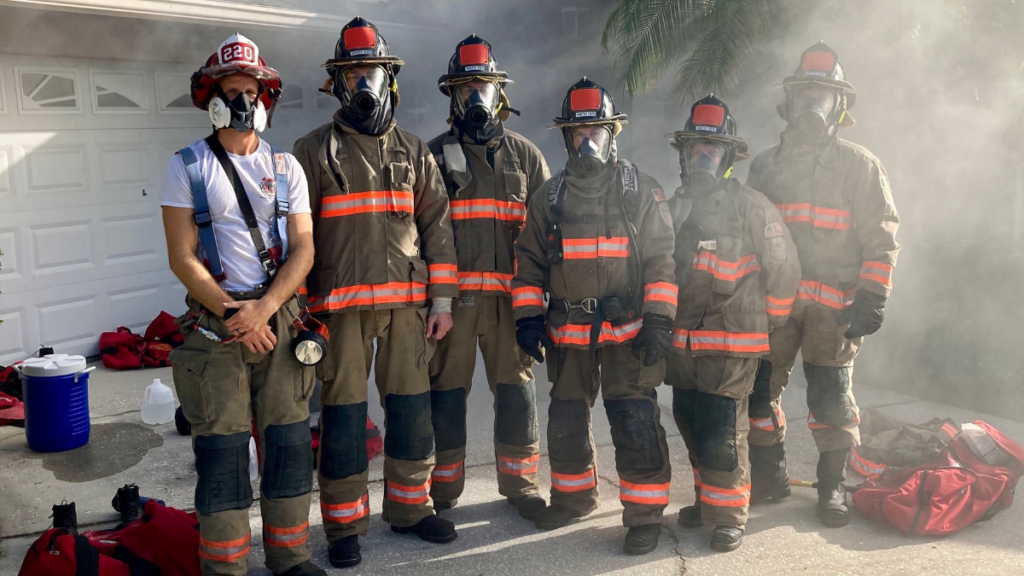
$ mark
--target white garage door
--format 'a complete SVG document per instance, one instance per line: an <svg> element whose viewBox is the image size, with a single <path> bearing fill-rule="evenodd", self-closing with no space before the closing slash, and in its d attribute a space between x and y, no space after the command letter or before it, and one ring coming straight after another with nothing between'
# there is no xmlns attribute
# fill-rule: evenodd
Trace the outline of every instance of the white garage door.
<svg viewBox="0 0 1024 576"><path fill-rule="evenodd" d="M167 161L175 151L210 132L208 117L192 107L187 91L191 69L170 65L42 59L0 55L0 251L0 321L0 365L23 358L45 344L65 353L97 355L99 334L125 325L140 333L161 309L178 315L183 309L185 290L168 269L159 206L161 181ZM285 95L274 124L296 124L296 128L274 131L291 138L301 134L319 117L315 95L294 85ZM290 148L290 141L276 143Z"/></svg>

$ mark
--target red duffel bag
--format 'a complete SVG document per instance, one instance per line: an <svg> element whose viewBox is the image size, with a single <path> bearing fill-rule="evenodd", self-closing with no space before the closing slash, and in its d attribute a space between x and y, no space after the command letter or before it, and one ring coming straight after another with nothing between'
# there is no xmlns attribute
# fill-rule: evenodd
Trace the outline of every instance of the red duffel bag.
<svg viewBox="0 0 1024 576"><path fill-rule="evenodd" d="M143 517L118 530L90 531L77 536L63 529L49 529L35 542L23 561L19 576L201 576L198 553L199 543L198 523L195 515L162 505L152 498L146 504Z"/></svg>
<svg viewBox="0 0 1024 576"><path fill-rule="evenodd" d="M981 420L974 422L983 429L1006 455L1004 465L991 465L975 455L962 435L957 436L935 460L926 464L866 481L852 495L853 502L862 515L877 522L891 525L907 535L940 536L954 533L977 521L988 519L1012 505L1015 485L1024 473L1024 448Z"/></svg>

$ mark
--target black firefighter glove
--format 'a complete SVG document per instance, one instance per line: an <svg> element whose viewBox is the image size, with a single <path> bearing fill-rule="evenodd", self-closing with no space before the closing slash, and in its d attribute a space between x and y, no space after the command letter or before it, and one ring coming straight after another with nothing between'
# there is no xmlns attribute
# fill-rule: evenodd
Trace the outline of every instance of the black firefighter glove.
<svg viewBox="0 0 1024 576"><path fill-rule="evenodd" d="M849 323L849 327L845 333L846 339L853 339L872 334L879 330L884 320L884 309L886 298L873 292L865 290L858 290L853 303L837 317L836 321L840 326Z"/></svg>
<svg viewBox="0 0 1024 576"><path fill-rule="evenodd" d="M671 349L673 340L672 331L672 319L664 315L652 313L646 313L643 317L643 324L639 333L632 343L632 351L635 356L643 361L644 366L649 367L654 365L665 357ZM641 355L643 351L647 352Z"/></svg>
<svg viewBox="0 0 1024 576"><path fill-rule="evenodd" d="M516 340L521 349L540 363L544 363L544 356L541 348L542 344L546 348L555 348L554 343L547 333L543 315L533 316L534 317L523 318L516 321Z"/></svg>

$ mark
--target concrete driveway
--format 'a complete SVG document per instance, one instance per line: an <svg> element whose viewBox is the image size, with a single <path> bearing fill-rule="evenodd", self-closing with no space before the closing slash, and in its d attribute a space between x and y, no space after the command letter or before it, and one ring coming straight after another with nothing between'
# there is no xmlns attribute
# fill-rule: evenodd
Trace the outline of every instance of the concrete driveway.
<svg viewBox="0 0 1024 576"><path fill-rule="evenodd" d="M1020 505L945 539L906 538L893 529L871 523L855 513L851 525L842 529L824 529L814 517L815 492L798 488L787 501L754 506L742 548L729 554L715 554L707 547L708 535L702 530L683 530L676 525L676 509L694 501L691 473L683 444L671 418L671 389L660 387L659 395L673 463L672 499L657 551L638 558L622 554L621 514L611 439L600 399L594 412L594 432L598 445L602 508L580 522L555 531L541 532L519 517L496 491L493 455L491 451L492 403L479 362L474 389L470 396L466 492L455 509L442 513L457 524L460 538L444 547L425 543L414 537L392 534L378 516L382 493L382 457L371 462L370 499L373 515L360 567L330 573L396 575L564 574L578 576L605 574L732 574L778 576L782 574L1024 574L1024 506ZM191 509L195 478L189 440L176 434L173 425L151 427L143 425L138 412L143 389L157 376L171 383L170 369L115 373L100 368L91 376L92 443L68 453L45 455L28 452L22 429L0 427L0 544L7 556L0 560L0 576L14 576L34 538L49 526L50 507L64 499L76 502L81 526L108 527L116 517L109 503L118 486L136 482L144 495L157 497L178 508ZM862 409L875 407L907 421L923 422L939 415L964 422L982 418L1018 441L1024 441L1024 424L888 392L858 383L857 394ZM806 421L802 375L796 374L783 402L790 427L788 445L791 477L813 480L816 454ZM263 566L258 503L251 510L253 542L249 574L270 574ZM315 560L326 566L326 543L319 528L318 495L315 491L310 517L314 528L310 540ZM546 423L549 386L541 368L537 377L542 432ZM370 415L380 425L383 414L371 383ZM549 494L549 470L543 457L540 474L543 495Z"/></svg>

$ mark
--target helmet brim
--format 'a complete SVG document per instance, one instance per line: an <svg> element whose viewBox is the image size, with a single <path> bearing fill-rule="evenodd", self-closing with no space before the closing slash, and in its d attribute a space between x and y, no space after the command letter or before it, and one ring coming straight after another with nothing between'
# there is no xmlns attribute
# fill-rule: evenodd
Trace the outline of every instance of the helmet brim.
<svg viewBox="0 0 1024 576"><path fill-rule="evenodd" d="M742 138L731 136L712 134L705 134L693 132L681 131L671 133L666 134L665 137L673 140L673 147L676 148L676 143L680 140L707 140L721 143L734 149L736 153L736 161L749 160L748 145Z"/></svg>
<svg viewBox="0 0 1024 576"><path fill-rule="evenodd" d="M438 86L458 80L478 78L482 80L498 82L508 84L514 83L506 72L500 71L492 72L468 72L444 74L438 80Z"/></svg>
<svg viewBox="0 0 1024 576"><path fill-rule="evenodd" d="M202 75L215 81L234 75L243 74L251 76L259 81L268 82L280 81L280 74L274 69L266 66L254 65L242 65L235 63L230 64L211 66L202 71Z"/></svg>
<svg viewBox="0 0 1024 576"><path fill-rule="evenodd" d="M857 93L854 87L851 83L841 80L823 79L815 79L804 77L791 76L782 80L778 87L786 87L803 84L819 84L831 87L839 88L849 93Z"/></svg>
<svg viewBox="0 0 1024 576"><path fill-rule="evenodd" d="M553 119L553 124L546 127L548 129L561 128L579 126L609 124L628 124L627 116L624 112L607 118L595 119L587 119L575 120L558 117Z"/></svg>
<svg viewBox="0 0 1024 576"><path fill-rule="evenodd" d="M370 56L366 57L362 57L335 59L330 59L319 67L323 69L335 66L343 66L361 64L382 64L405 65L404 61L395 56Z"/></svg>

